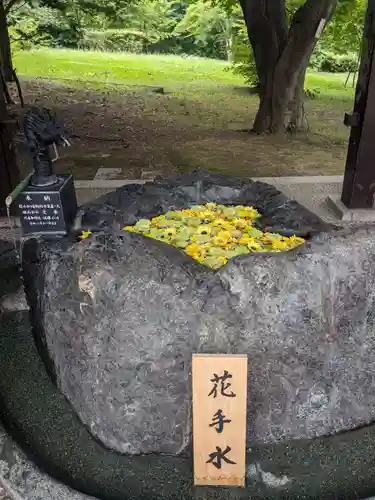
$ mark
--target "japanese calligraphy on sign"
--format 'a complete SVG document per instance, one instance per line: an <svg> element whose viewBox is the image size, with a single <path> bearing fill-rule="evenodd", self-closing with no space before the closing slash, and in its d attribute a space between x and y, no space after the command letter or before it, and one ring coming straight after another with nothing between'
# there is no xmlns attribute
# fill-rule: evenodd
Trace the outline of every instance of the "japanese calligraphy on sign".
<svg viewBox="0 0 375 500"><path fill-rule="evenodd" d="M42 194L44 193L21 193L18 198L18 208L23 226L35 232L41 232L51 230L59 231L65 225L60 200L58 193Z"/></svg>
<svg viewBox="0 0 375 500"><path fill-rule="evenodd" d="M20 217L23 234L54 234L65 235L73 224L78 208L72 175L58 175L57 183L44 187L38 187L30 183L17 195L16 201L17 211Z"/></svg>
<svg viewBox="0 0 375 500"><path fill-rule="evenodd" d="M193 424L194 446L194 485L245 486L246 447L246 414L247 392L247 355L220 355L194 354L192 362L193 382Z"/></svg>

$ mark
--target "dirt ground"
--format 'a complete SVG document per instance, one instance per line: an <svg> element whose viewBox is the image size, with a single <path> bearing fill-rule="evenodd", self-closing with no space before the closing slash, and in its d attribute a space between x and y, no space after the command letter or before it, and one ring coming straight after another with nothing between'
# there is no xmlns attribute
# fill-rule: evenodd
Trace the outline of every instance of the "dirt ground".
<svg viewBox="0 0 375 500"><path fill-rule="evenodd" d="M254 106L231 115L230 104L225 106L204 103L194 97L190 99L183 95L157 93L152 88L94 90L70 88L55 84L35 82L22 82L27 110L31 105L44 106L53 109L64 126L72 147L60 151L61 158L54 165L58 172L71 172L76 179L93 179L99 168L116 168L121 170L114 178L138 179L147 172L173 173L177 171L201 167L242 176L332 175L342 173L345 165L346 148L345 135L338 139L328 135L313 133L291 137L258 137L242 131L249 126L253 118ZM21 130L15 136L18 156L22 177L30 171L31 163ZM315 122L328 119L326 111L315 110L312 115ZM16 105L13 109L22 123L22 113ZM335 114L331 119L338 120Z"/></svg>

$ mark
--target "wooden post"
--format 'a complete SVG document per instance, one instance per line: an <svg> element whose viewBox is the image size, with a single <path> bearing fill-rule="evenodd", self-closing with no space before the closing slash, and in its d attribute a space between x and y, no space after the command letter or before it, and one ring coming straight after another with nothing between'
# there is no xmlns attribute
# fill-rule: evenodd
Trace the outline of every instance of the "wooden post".
<svg viewBox="0 0 375 500"><path fill-rule="evenodd" d="M10 120L8 114L3 89L0 84L0 215L5 215L5 197L16 187L20 180L19 171L16 163L16 159L12 139L12 125L14 125L14 121Z"/></svg>
<svg viewBox="0 0 375 500"><path fill-rule="evenodd" d="M7 18L7 14L4 5L4 0L0 0L0 53L1 67L4 78L7 83L13 81L13 66L11 49Z"/></svg>
<svg viewBox="0 0 375 500"><path fill-rule="evenodd" d="M345 115L345 124L351 127L348 151L341 200L346 207L352 209L373 208L375 188L375 0L368 0L368 7L366 15L361 61L355 97L353 115Z"/></svg>

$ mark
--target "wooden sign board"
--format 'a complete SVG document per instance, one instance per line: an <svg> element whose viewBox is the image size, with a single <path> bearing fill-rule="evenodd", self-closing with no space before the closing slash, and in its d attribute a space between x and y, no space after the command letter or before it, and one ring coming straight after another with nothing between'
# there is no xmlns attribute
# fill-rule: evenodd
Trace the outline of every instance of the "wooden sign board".
<svg viewBox="0 0 375 500"><path fill-rule="evenodd" d="M194 485L245 486L246 446L246 416L247 394L247 355L223 355L193 354L192 365L193 423L194 457Z"/></svg>

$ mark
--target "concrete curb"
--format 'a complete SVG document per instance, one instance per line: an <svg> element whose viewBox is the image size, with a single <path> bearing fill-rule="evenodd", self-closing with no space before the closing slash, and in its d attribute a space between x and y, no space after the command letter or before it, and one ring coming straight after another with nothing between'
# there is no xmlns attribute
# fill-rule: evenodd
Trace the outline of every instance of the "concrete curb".
<svg viewBox="0 0 375 500"><path fill-rule="evenodd" d="M280 185L306 184L322 184L343 183L343 176L298 176L294 177L255 177L251 180L270 183L276 183Z"/></svg>
<svg viewBox="0 0 375 500"><path fill-rule="evenodd" d="M303 184L320 184L343 183L343 176L308 176L306 177L300 176L298 177L255 177L251 179L255 181L266 182L271 184L276 183L280 185ZM75 180L74 182L76 189L114 189L125 185L138 184L144 184L147 182L152 182L151 178L147 180L141 179L127 180L129 179L117 179L103 180L99 179L89 180Z"/></svg>
<svg viewBox="0 0 375 500"><path fill-rule="evenodd" d="M75 180L74 183L76 189L114 189L126 185L141 184L145 184L147 181L139 179L129 180L125 179L97 180Z"/></svg>

